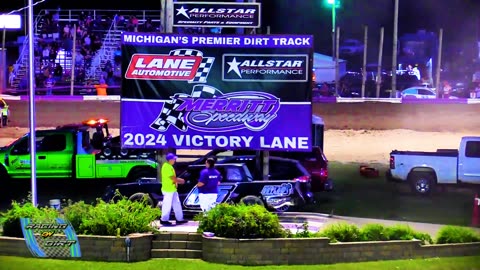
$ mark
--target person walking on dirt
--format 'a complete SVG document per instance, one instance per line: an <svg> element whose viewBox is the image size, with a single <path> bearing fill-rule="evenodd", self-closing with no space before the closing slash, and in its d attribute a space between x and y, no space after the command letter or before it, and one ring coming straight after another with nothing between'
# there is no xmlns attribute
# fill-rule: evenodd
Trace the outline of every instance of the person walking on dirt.
<svg viewBox="0 0 480 270"><path fill-rule="evenodd" d="M208 158L205 163L206 168L201 171L198 183L197 185L199 194L199 203L201 208L203 212L206 212L213 208L217 200L218 194L218 186L222 178L220 173L215 167L215 160L212 158Z"/></svg>
<svg viewBox="0 0 480 270"><path fill-rule="evenodd" d="M161 173L161 178L162 186L161 190L163 195L162 210L162 214L160 222L161 225L172 226L170 225L174 225L169 221L172 208L173 208L176 220L176 225L183 224L187 222L187 221L183 219L183 212L177 189L178 184L182 184L185 182L184 179L176 177L176 173L173 165L176 161L177 157L172 153L166 154L166 162L162 164Z"/></svg>

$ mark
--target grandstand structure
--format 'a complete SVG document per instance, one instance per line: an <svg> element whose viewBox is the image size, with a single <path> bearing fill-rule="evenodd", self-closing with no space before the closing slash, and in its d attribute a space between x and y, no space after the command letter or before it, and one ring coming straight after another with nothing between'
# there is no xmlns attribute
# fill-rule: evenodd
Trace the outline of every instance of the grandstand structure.
<svg viewBox="0 0 480 270"><path fill-rule="evenodd" d="M40 11L34 18L34 31L35 79L37 87L42 87L44 80L52 73L59 85L70 85L72 68L74 67L75 85L93 85L102 80L108 79L111 85L120 82L121 67L119 59L114 56L119 55L122 31L162 32L160 21L160 10L52 10L46 9ZM19 57L14 66L14 77L11 87L15 89L26 89L28 80L28 37L26 36L19 50ZM72 43L75 35L76 45Z"/></svg>

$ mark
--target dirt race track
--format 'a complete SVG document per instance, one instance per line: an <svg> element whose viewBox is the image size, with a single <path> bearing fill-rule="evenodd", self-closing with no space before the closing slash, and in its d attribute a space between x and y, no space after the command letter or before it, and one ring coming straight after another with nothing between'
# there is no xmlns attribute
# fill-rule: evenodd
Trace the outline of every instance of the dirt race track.
<svg viewBox="0 0 480 270"><path fill-rule="evenodd" d="M315 103L313 107L313 113L324 118L327 129L344 130L348 129L359 130L382 130L405 129L430 132L435 131L440 132L444 131L451 132L480 132L480 105L450 104L401 104L379 103L361 103L353 104L341 103L333 104ZM106 117L110 119L112 128L118 128L120 121L120 102L101 102L97 101L87 102L83 101L73 102L62 102L38 101L36 105L37 127L47 127L77 122L92 117ZM9 101L12 114L12 120L9 126L18 127L28 127L28 103L24 101Z"/></svg>
<svg viewBox="0 0 480 270"><path fill-rule="evenodd" d="M387 163L390 151L394 149L402 150L435 151L439 148L450 149L458 148L461 136L480 136L480 105L440 105L394 104L376 103L360 104L314 104L314 113L323 117L327 128L325 135L325 152L329 160L341 162ZM42 128L52 127L63 124L74 123L93 117L108 117L111 121L111 130L114 135L119 135L120 103L96 102L37 102L37 127ZM11 128L0 129L0 146L4 145L28 132L28 108L26 102L9 102L12 109L12 116Z"/></svg>

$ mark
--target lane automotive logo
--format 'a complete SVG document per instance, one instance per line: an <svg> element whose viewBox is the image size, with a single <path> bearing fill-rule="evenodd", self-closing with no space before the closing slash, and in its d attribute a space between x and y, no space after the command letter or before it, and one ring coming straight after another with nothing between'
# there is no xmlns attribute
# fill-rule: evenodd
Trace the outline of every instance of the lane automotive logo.
<svg viewBox="0 0 480 270"><path fill-rule="evenodd" d="M308 55L274 55L252 54L223 54L222 73L222 77L224 81L231 81L254 82L258 81L281 82L304 82L308 81Z"/></svg>
<svg viewBox="0 0 480 270"><path fill-rule="evenodd" d="M215 59L214 57L204 57L201 51L189 49L179 49L173 50L167 55L151 54L133 54L125 74L125 79L150 80L168 80L187 81L190 83L205 83L212 66Z"/></svg>
<svg viewBox="0 0 480 270"><path fill-rule="evenodd" d="M197 131L208 132L226 132L244 129L255 131L260 131L266 128L272 120L277 117L277 113L280 108L280 100L273 95L264 92L246 91L242 91L224 94L220 90L208 85L194 85L191 95L181 94L177 94L172 97L171 101L165 102L162 110L157 118L150 126L151 128L164 133L172 125L176 128L182 131L187 131L189 127Z"/></svg>

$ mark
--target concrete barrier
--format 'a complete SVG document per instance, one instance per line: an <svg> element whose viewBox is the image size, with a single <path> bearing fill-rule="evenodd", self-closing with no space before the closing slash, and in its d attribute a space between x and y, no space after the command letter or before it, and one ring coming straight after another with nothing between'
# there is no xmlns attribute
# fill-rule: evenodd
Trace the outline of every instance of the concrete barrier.
<svg viewBox="0 0 480 270"><path fill-rule="evenodd" d="M284 239L231 239L212 237L214 238L203 238L203 259L208 262L247 265L287 265L310 264L326 264L346 262L353 262L406 259L439 257L460 256L472 256L480 254L480 243L432 245L421 245L419 240L403 241L368 242L336 243L329 243L329 238L306 238Z"/></svg>
<svg viewBox="0 0 480 270"><path fill-rule="evenodd" d="M328 238L235 239L214 237L210 238L203 238L198 246L204 261L229 264L252 265L281 265L304 264L318 264L383 260L407 259L458 256L478 256L480 252L480 243L451 244L435 245L421 245L419 240L403 241L337 243L330 243ZM127 260L125 237L101 236L92 236L78 235L82 256L79 260L100 261L112 261L123 262ZM156 237L152 234L133 234L128 236L131 240L130 261L144 261L152 258L153 243ZM0 237L0 254L6 256L32 257L23 238ZM181 232L171 232L169 240L182 239L186 234ZM162 251L162 259L169 254L177 254L173 251L155 250ZM160 238L156 238L157 246Z"/></svg>
<svg viewBox="0 0 480 270"><path fill-rule="evenodd" d="M125 237L103 236L98 236L78 235L82 256L79 260L100 261L127 261L127 255L125 241ZM130 256L130 261L142 261L149 260L151 257L153 234L134 234L127 236L131 239ZM32 257L32 255L28 249L23 238L4 237L0 237L0 255L11 256Z"/></svg>

